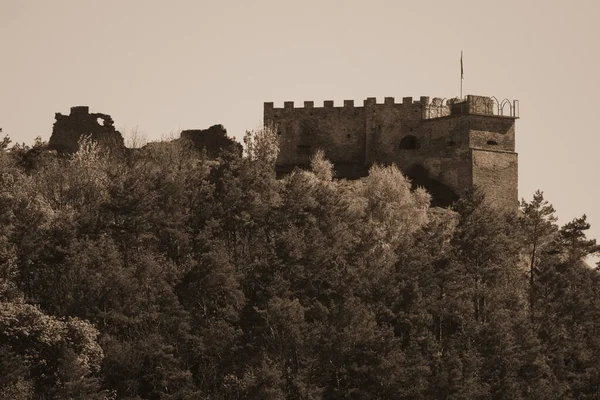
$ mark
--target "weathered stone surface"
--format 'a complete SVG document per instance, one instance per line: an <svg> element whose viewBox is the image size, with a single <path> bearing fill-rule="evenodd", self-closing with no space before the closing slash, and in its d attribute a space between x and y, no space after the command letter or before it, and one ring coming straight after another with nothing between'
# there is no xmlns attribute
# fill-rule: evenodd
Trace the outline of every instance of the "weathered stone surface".
<svg viewBox="0 0 600 400"><path fill-rule="evenodd" d="M49 148L55 150L60 153L72 153L77 151L79 140L84 136L90 136L92 140L103 146L113 150L119 151L125 149L123 137L114 127L114 122L110 115L98 113L89 114L89 107L85 106L72 107L69 115L64 115L60 113L55 113L55 121L52 134L49 141Z"/></svg>
<svg viewBox="0 0 600 400"><path fill-rule="evenodd" d="M213 125L207 129L201 130L182 130L180 137L191 140L197 150L205 150L210 157L217 157L223 154L227 151L241 156L243 149L241 145L234 140L228 137L226 129L221 125Z"/></svg>
<svg viewBox="0 0 600 400"><path fill-rule="evenodd" d="M482 189L486 195L486 200L505 209L518 208L518 156L515 152L489 151L477 149L472 149L471 158L472 162L473 184Z"/></svg>
<svg viewBox="0 0 600 400"><path fill-rule="evenodd" d="M517 184L517 159L515 151L515 117L498 115L498 103L488 97L468 95L466 100L453 99L446 102L439 98L421 97L418 101L406 96L399 104L391 97L385 98L384 104L378 104L375 98L367 98L362 106L354 106L354 102L347 100L338 108L330 101L325 101L323 107L315 107L313 102L305 102L303 108L295 108L293 102L285 102L284 108L275 108L272 103L264 103L264 123L275 126L279 134L280 151L277 166L279 172L291 171L294 166L307 167L312 154L318 149L324 150L326 157L334 163L338 177L355 178L363 175L372 164L395 164L413 180L413 184L426 187L434 196L434 205L448 205L472 185L480 186L493 203L503 208L516 209L518 205Z"/></svg>

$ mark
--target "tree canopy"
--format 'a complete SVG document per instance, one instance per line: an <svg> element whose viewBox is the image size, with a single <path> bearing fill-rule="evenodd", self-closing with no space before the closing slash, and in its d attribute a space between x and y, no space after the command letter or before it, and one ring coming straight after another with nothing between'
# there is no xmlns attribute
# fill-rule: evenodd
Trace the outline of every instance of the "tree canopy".
<svg viewBox="0 0 600 400"><path fill-rule="evenodd" d="M8 137L0 144L0 399L595 399L600 386L600 274L584 260L600 251L600 246L586 235L589 225L585 215L559 227L554 209L539 190L530 201L522 200L518 215L498 211L474 188L449 209L431 207L429 194L423 189L411 190L411 182L394 166L373 166L366 178L350 181L336 179L332 164L319 152L313 157L311 167L276 179L277 134L262 128L246 133L244 155L235 145L216 154L198 148L191 139L154 143L124 154L109 154L85 138L74 155L63 156L47 151L44 143L11 146Z"/></svg>

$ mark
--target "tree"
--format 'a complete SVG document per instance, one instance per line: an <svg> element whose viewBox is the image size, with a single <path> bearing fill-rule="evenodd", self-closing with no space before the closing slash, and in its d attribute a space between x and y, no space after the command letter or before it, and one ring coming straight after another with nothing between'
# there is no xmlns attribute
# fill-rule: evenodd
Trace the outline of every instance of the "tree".
<svg viewBox="0 0 600 400"><path fill-rule="evenodd" d="M8 147L8 146L11 142L10 136L6 135L5 136L0 143L0 149L1 151L5 151ZM0 132L2 131L0 127Z"/></svg>
<svg viewBox="0 0 600 400"><path fill-rule="evenodd" d="M251 131L246 131L243 141L245 145L245 154L248 159L252 161L260 161L272 167L273 167L277 159L279 152L278 138L276 128L269 126L263 126Z"/></svg>
<svg viewBox="0 0 600 400"><path fill-rule="evenodd" d="M522 198L521 203L522 215L520 219L520 229L524 239L524 244L529 266L529 307L531 320L534 321L535 315L534 304L535 306L535 292L536 274L538 273L539 253L547 250L553 244L558 232L558 228L556 224L557 219L554 208L543 196L543 192L538 190L534 193L532 201L528 203Z"/></svg>
<svg viewBox="0 0 600 400"><path fill-rule="evenodd" d="M2 387L0 390L11 391L15 390L15 385L19 386L21 395L34 390L35 398L52 399L61 399L66 394L92 399L103 399L105 393L100 387L97 377L104 354L97 340L99 333L89 322L77 318L59 319L45 314L36 307L22 303L0 302L0 339L3 344L2 351L11 365L16 365L22 372L25 368L28 373L13 371L12 388Z"/></svg>
<svg viewBox="0 0 600 400"><path fill-rule="evenodd" d="M318 150L315 154L311 159L311 170L318 178L323 180L327 182L331 182L335 176L334 165L330 161L325 158L325 154L322 150Z"/></svg>
<svg viewBox="0 0 600 400"><path fill-rule="evenodd" d="M572 263L573 262L582 260L588 256L600 253L600 245L597 244L595 239L587 239L585 231L589 230L591 226L587 221L587 216L584 214L583 216L575 219L561 227L560 232L560 240L567 252L568 261Z"/></svg>

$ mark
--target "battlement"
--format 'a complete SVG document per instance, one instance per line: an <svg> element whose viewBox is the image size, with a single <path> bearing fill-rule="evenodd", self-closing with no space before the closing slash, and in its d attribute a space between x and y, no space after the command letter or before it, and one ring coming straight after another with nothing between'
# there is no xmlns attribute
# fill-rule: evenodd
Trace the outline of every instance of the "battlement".
<svg viewBox="0 0 600 400"><path fill-rule="evenodd" d="M291 171L294 166L308 166L314 152L320 149L335 166L338 177L356 177L360 175L350 171L367 171L372 164L395 164L412 179L414 184L423 186L430 190L437 204L448 204L471 185L485 186L488 194L499 204L512 208L516 203L517 160L515 150L514 124L519 115L518 100L498 100L494 97L469 95L463 98L418 97L385 98L368 97L360 104L351 99L340 102L326 100L319 104L309 100L299 104L289 101L277 106L272 102L264 102L264 123L276 127L280 151L276 164L280 171Z"/></svg>
<svg viewBox="0 0 600 400"><path fill-rule="evenodd" d="M379 106L392 105L396 106L409 105L429 105L429 96L421 96L419 100L415 100L411 97L403 97L400 103L396 102L394 97L385 97L382 102L377 102L377 97L369 97L363 100L363 106L355 106L355 100L344 100L341 105L336 106L334 100L324 100L322 107L316 106L314 101L304 101L303 107L296 107L294 101L285 101L282 107L275 107L273 102L264 102L264 110L282 110L305 109L327 109L336 108L340 109L345 108L362 108L366 106Z"/></svg>
<svg viewBox="0 0 600 400"><path fill-rule="evenodd" d="M343 100L342 104L336 105L334 100L324 100L321 106L315 106L315 101L304 101L302 106L296 106L294 101L285 101L282 107L275 107L274 102L264 102L264 113L269 113L274 111L289 112L296 110L332 110L364 109L366 107L421 107L423 111L422 118L427 119L437 118L464 114L496 116L500 117L519 118L519 101L504 99L500 101L494 96L489 97L485 96L468 95L464 98L446 98L434 97L431 101L429 96L421 96L418 101L410 97L403 97L399 103L394 97L384 97L382 102L378 102L377 97L369 97L363 100L363 106L355 105L355 100Z"/></svg>

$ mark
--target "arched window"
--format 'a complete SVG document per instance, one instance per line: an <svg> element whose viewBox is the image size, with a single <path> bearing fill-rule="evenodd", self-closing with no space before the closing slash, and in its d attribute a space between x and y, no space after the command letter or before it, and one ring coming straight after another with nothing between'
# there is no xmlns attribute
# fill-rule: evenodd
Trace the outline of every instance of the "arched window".
<svg viewBox="0 0 600 400"><path fill-rule="evenodd" d="M401 139L399 146L400 149L405 149L412 150L420 148L420 145L418 139L413 135L407 135Z"/></svg>

